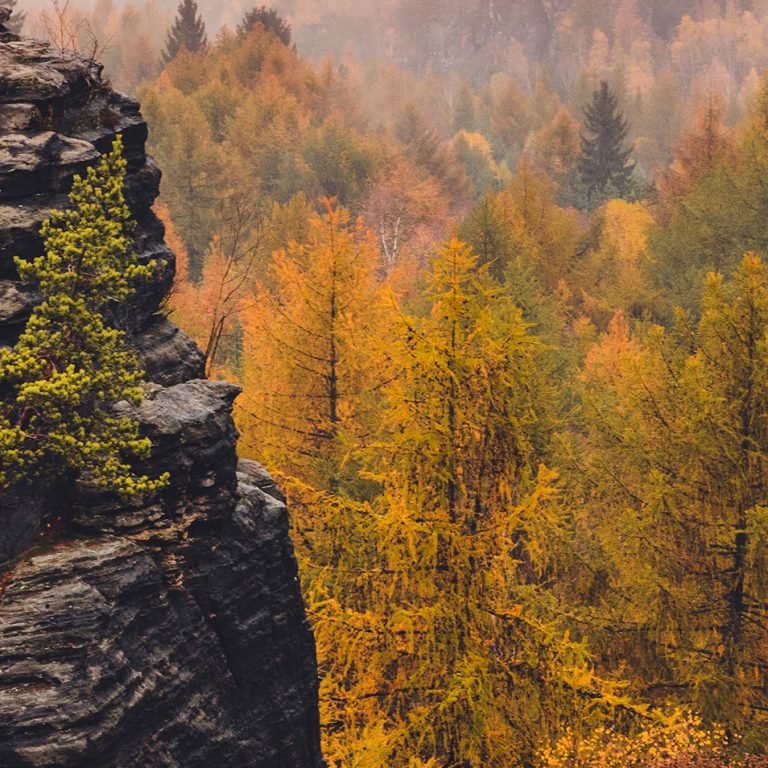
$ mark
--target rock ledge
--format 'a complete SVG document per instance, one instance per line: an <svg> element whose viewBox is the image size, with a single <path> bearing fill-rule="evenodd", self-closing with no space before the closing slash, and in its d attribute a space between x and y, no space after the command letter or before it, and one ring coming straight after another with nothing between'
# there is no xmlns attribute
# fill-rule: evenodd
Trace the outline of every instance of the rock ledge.
<svg viewBox="0 0 768 768"><path fill-rule="evenodd" d="M61 55L46 44L13 36L0 25L0 344L14 344L38 298L34 290L18 282L13 257L32 257L40 250L39 226L53 208L64 206L73 177L110 149L117 132L123 135L129 169L125 193L138 224L136 243L143 260L161 260L164 266L154 282L115 316L130 335L150 379L144 404L130 411L153 441L153 456L142 470L154 475L170 471L171 486L155 496L130 505L81 481L50 487L41 483L0 493L0 767L14 768L321 768L314 642L304 613L283 497L265 471L253 462L238 463L231 407L240 389L226 383L203 381L203 357L194 343L158 312L174 275L174 256L163 241L163 229L151 209L159 189L160 171L145 151L147 129L136 102L109 89L98 66L72 54Z"/></svg>

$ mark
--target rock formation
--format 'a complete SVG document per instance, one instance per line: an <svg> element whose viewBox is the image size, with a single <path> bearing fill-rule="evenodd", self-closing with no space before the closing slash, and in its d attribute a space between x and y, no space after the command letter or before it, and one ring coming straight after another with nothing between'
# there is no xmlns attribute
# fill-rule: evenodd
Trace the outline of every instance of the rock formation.
<svg viewBox="0 0 768 768"><path fill-rule="evenodd" d="M321 766L314 645L302 605L284 501L271 479L257 464L238 460L231 410L238 388L203 379L203 358L194 344L158 311L173 279L174 256L163 241L163 229L151 209L159 190L160 170L144 152L147 129L136 102L111 90L96 63L14 35L0 25L0 344L13 344L37 299L34 289L19 282L12 257L36 255L40 248L39 227L52 209L64 206L72 178L110 148L116 133L122 133L129 167L126 195L138 226L136 240L141 259L165 264L153 283L116 313L145 365L149 382L145 403L131 410L155 445L146 472L171 472L171 486L153 498L130 504L81 483L53 484L46 480L0 493L0 765L4 768L145 768L175 766L182 768L313 768Z"/></svg>

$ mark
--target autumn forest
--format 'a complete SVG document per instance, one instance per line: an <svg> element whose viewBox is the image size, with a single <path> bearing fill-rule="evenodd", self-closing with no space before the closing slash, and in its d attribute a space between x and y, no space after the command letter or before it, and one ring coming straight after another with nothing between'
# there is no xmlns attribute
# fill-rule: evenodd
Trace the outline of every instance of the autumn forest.
<svg viewBox="0 0 768 768"><path fill-rule="evenodd" d="M243 389L235 407L241 454L266 466L286 494L305 603L317 645L323 749L329 768L763 768L768 765L768 228L768 6L764 0L383 0L278 0L273 6L169 0L23 3L25 30L100 57L113 84L139 98L150 129L150 152L164 172L158 212L178 261L176 281L163 311L199 343L211 378L237 382Z"/></svg>

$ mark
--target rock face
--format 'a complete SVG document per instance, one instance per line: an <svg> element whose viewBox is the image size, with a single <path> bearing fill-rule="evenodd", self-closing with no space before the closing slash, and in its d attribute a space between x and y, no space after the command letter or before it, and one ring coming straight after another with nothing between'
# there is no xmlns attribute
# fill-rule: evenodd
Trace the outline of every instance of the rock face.
<svg viewBox="0 0 768 768"><path fill-rule="evenodd" d="M136 240L142 259L164 262L154 284L117 312L117 321L128 331L150 380L142 406L126 408L153 440L153 456L141 470L155 476L168 470L172 483L159 494L132 504L73 479L54 488L41 483L0 493L0 765L4 768L160 768L321 768L314 641L304 615L283 496L258 463L238 461L231 409L239 390L225 383L205 381L202 356L194 343L157 312L173 278L174 259L151 207L159 190L160 171L144 151L147 129L137 103L110 90L96 65L72 54L62 54L39 42L18 38L0 26L0 344L13 344L38 298L33 288L19 283L12 257L32 257L40 249L39 226L53 208L64 206L73 177L109 149L116 134L122 133L130 172L125 192L138 226Z"/></svg>

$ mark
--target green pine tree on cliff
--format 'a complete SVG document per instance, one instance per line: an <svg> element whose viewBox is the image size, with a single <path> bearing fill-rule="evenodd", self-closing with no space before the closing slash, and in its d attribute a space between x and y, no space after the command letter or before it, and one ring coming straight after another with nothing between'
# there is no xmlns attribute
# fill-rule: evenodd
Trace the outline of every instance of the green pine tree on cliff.
<svg viewBox="0 0 768 768"><path fill-rule="evenodd" d="M205 26L195 0L182 0L177 10L177 15L172 26L167 35L165 50L163 54L163 59L166 64L173 60L183 48L193 53L204 50L207 45L207 36Z"/></svg>
<svg viewBox="0 0 768 768"><path fill-rule="evenodd" d="M127 496L158 489L168 481L166 476L154 480L133 474L128 459L148 457L151 446L148 439L140 438L138 424L114 411L118 402L140 403L142 371L134 354L126 346L123 333L109 325L105 316L111 306L133 294L137 283L152 276L154 268L139 264L132 246L133 224L123 193L127 162L122 158L122 141L118 137L111 152L84 176L75 177L68 211L55 211L41 229L45 252L31 261L15 260L21 277L37 283L42 298L14 349L0 348L0 488L44 474L85 473L99 484Z"/></svg>
<svg viewBox="0 0 768 768"><path fill-rule="evenodd" d="M586 135L581 136L582 157L579 162L579 169L581 180L586 189L591 201L598 200L608 192L622 197L629 192L635 164L629 160L634 147L624 148L629 129L628 123L618 108L618 101L606 82L602 81L598 89L594 91L591 101L585 108L585 123Z"/></svg>

